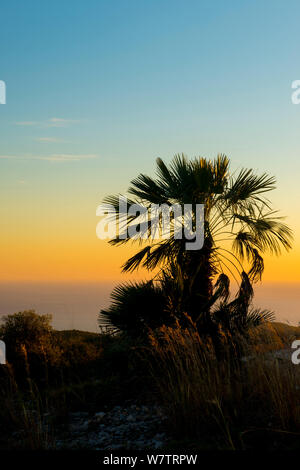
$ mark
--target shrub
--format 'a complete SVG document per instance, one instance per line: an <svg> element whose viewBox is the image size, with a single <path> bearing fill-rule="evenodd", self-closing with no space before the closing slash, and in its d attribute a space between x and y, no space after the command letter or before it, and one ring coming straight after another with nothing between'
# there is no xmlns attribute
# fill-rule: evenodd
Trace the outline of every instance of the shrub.
<svg viewBox="0 0 300 470"><path fill-rule="evenodd" d="M54 338L53 329L50 323L52 318L52 315L39 315L33 310L26 310L26 311L14 313L3 317L0 329L0 338L6 343L7 356L7 360L17 366L21 359L31 362L45 362L50 364L54 364L58 362L61 355L61 351Z"/></svg>

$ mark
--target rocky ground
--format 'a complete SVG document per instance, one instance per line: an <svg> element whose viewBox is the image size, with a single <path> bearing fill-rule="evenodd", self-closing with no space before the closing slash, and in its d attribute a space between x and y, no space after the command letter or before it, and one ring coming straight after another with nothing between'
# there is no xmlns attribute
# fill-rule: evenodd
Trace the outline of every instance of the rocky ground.
<svg viewBox="0 0 300 470"><path fill-rule="evenodd" d="M164 429L165 417L161 409L157 406L144 406L132 404L125 407L117 406L108 411L100 411L92 415L86 412L74 412L69 414L69 424L57 432L58 436L54 437L53 446L56 449L80 449L113 450L123 449L130 450L143 450L150 449L155 450L160 448L167 443L167 437Z"/></svg>

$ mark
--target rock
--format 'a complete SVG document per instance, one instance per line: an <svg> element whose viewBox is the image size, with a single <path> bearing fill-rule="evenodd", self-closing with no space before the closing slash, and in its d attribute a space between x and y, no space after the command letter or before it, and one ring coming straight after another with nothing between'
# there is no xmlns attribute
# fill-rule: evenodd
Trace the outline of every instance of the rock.
<svg viewBox="0 0 300 470"><path fill-rule="evenodd" d="M79 422L71 423L70 426L70 431L73 432L83 432L88 430L89 425L89 421L84 421L86 422L78 423Z"/></svg>
<svg viewBox="0 0 300 470"><path fill-rule="evenodd" d="M103 419L106 415L106 413L104 412L98 412L94 415L93 419L97 421L98 422L102 421Z"/></svg>
<svg viewBox="0 0 300 470"><path fill-rule="evenodd" d="M71 418L76 419L82 419L88 416L90 414L87 412L70 412L69 414Z"/></svg>
<svg viewBox="0 0 300 470"><path fill-rule="evenodd" d="M112 409L95 413L89 420L88 417L89 414L84 412L70 413L69 430L67 434L62 427L62 435L58 435L55 442L54 447L59 448L73 448L107 450L135 450L158 449L162 447L168 439L164 432L156 432L161 430L160 427L165 418L163 411L159 406L150 406L136 405L131 402L122 407L116 406Z"/></svg>
<svg viewBox="0 0 300 470"><path fill-rule="evenodd" d="M159 441L155 441L153 442L154 446L154 449L158 449L162 447L163 446L163 442Z"/></svg>
<svg viewBox="0 0 300 470"><path fill-rule="evenodd" d="M127 421L132 422L136 421L136 417L131 414L127 416Z"/></svg>

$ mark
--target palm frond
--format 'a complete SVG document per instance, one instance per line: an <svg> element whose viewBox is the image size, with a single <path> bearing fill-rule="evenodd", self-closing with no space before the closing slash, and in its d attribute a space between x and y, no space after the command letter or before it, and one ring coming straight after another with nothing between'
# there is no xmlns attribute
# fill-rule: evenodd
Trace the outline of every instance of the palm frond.
<svg viewBox="0 0 300 470"><path fill-rule="evenodd" d="M260 198L260 194L268 192L276 188L276 179L272 176L265 173L259 176L255 174L252 169L242 169L238 175L235 179L231 178L229 187L227 191L224 196L224 200L229 204L236 204L240 201L244 201L248 199L256 200L265 203L264 199Z"/></svg>
<svg viewBox="0 0 300 470"><path fill-rule="evenodd" d="M248 313L247 317L248 327L256 327L266 322L270 322L274 321L275 317L275 316L274 312L267 309L253 308L251 308Z"/></svg>

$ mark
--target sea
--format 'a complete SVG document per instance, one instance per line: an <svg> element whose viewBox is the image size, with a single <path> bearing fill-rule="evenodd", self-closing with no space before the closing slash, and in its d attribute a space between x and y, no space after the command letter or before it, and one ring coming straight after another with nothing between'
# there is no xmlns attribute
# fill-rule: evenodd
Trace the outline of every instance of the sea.
<svg viewBox="0 0 300 470"><path fill-rule="evenodd" d="M52 323L54 328L61 330L75 329L94 332L99 331L98 318L100 310L110 305L110 294L117 282L108 281L104 282L0 282L0 316L9 314L28 309L34 309L39 314L51 313L53 319ZM300 283L277 283L265 282L255 287L254 305L274 312L276 320L298 326L300 322Z"/></svg>

